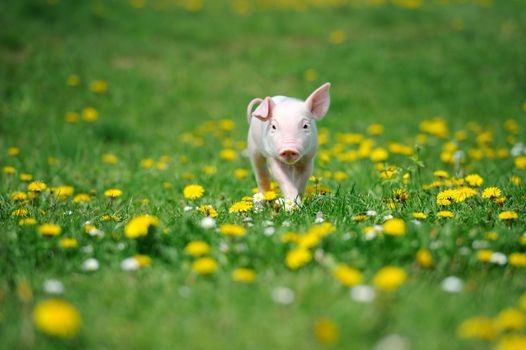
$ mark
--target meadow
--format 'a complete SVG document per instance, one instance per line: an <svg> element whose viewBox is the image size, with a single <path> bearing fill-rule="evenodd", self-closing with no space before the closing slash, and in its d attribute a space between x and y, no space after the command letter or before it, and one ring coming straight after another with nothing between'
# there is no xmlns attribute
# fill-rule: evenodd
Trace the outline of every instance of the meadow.
<svg viewBox="0 0 526 350"><path fill-rule="evenodd" d="M93 0L87 1L27 0L0 3L0 349L390 349L526 349L526 4L521 0L302 0ZM332 82L330 113L318 123L320 143L314 172L300 208L285 207L279 189L259 194L246 152L246 107L251 98L280 95L304 98L324 82Z"/></svg>

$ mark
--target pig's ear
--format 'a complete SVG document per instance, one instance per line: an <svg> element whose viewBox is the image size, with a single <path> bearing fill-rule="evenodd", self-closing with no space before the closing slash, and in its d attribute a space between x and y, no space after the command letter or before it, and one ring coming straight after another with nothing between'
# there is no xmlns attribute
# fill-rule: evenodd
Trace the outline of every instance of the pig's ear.
<svg viewBox="0 0 526 350"><path fill-rule="evenodd" d="M310 95L305 102L309 111L312 113L314 119L319 120L323 118L328 111L330 103L330 98L329 91L331 84L329 83L325 83Z"/></svg>
<svg viewBox="0 0 526 350"><path fill-rule="evenodd" d="M266 97L259 105L256 109L251 115L263 121L266 121L272 117L272 111L275 105L271 98L270 97Z"/></svg>

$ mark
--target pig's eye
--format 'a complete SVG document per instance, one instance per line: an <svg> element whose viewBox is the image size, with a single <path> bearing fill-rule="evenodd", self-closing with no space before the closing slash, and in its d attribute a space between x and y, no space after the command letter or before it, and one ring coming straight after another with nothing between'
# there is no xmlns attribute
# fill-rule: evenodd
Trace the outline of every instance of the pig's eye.
<svg viewBox="0 0 526 350"><path fill-rule="evenodd" d="M272 130L277 130L276 125L272 124L271 126Z"/></svg>
<svg viewBox="0 0 526 350"><path fill-rule="evenodd" d="M308 124L304 124L303 127L303 129L308 129Z"/></svg>

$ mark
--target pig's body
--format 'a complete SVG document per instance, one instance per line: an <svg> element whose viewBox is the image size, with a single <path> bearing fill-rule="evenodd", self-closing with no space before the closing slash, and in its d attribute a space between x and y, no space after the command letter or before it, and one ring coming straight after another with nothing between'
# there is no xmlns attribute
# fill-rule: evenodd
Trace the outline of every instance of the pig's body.
<svg viewBox="0 0 526 350"><path fill-rule="evenodd" d="M314 159L318 144L316 122L327 112L330 100L328 94L329 84L325 84L317 90L305 101L299 99L282 96L268 97L264 99L254 99L248 106L248 119L250 124L248 136L248 150L260 193L270 190L270 181L269 166L284 195L287 200L295 201L303 194L307 182L312 173ZM252 113L252 106L259 102L258 108Z"/></svg>

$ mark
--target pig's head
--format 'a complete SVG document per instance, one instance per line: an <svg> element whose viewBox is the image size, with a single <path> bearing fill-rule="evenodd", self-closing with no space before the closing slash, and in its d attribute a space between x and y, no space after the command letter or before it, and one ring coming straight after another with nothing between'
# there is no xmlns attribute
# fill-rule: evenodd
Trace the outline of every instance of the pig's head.
<svg viewBox="0 0 526 350"><path fill-rule="evenodd" d="M274 157L279 159L283 162L289 164L294 164L315 147L317 143L317 135L316 122L324 117L329 108L330 102L330 94L329 96L330 83L325 83L311 94L305 101L289 98L279 98L274 100L267 96L251 115L265 122L265 128L263 140L267 151Z"/></svg>

